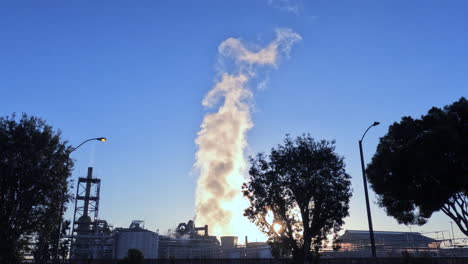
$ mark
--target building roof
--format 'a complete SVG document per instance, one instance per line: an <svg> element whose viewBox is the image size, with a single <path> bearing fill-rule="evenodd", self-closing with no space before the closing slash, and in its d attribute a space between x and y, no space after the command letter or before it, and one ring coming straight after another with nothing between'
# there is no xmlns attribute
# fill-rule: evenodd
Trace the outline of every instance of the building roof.
<svg viewBox="0 0 468 264"><path fill-rule="evenodd" d="M421 233L415 232L385 231L374 231L374 237L376 244L393 245L410 245L414 244L419 245L425 244L426 245L437 241L433 239L425 236L424 237ZM342 243L348 243L357 244L370 243L369 231L363 230L348 230L339 238Z"/></svg>

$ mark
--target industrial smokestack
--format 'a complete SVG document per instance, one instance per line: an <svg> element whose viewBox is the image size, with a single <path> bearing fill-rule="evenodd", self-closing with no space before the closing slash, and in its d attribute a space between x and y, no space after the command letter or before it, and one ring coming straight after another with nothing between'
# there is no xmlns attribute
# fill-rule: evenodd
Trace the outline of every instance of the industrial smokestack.
<svg viewBox="0 0 468 264"><path fill-rule="evenodd" d="M91 181L87 181L86 184L85 195L83 212L83 216L88 216L88 211L90 198L91 186ZM92 167L88 167L87 176L88 179L91 179L92 177L93 168Z"/></svg>
<svg viewBox="0 0 468 264"><path fill-rule="evenodd" d="M247 202L242 198L241 187L245 179L246 162L244 156L244 151L247 145L246 134L253 125L251 118L251 105L248 100L253 96L248 87L249 81L256 73L259 66L277 67L278 60L283 55L287 56L293 44L302 38L290 29L277 29L275 39L263 48L249 49L241 40L234 38L228 38L219 45L218 50L221 62L232 60L234 68L230 70L222 69L219 73L220 78L202 101L203 106L210 108L215 106L218 102L223 101L222 105L213 113L207 114L204 118L196 142L198 146L196 157L195 167L199 169L199 175L196 192L196 221L200 224L208 224L212 233L217 236L224 235L233 235L235 228L245 230L246 224L250 225L243 215L243 211L247 206Z"/></svg>

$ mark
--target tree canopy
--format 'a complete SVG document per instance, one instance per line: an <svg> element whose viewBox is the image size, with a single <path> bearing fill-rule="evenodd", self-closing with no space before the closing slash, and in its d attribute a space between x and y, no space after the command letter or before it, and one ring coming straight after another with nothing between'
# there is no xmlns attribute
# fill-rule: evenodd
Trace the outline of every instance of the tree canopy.
<svg viewBox="0 0 468 264"><path fill-rule="evenodd" d="M433 213L440 210L452 219L464 234L468 236L468 102L464 97L442 109L434 107L418 119L407 116L403 117L399 123L395 123L390 126L387 134L381 138L376 153L367 168L368 177L372 187L378 196L380 206L384 207L388 214L404 224L424 224Z"/></svg>
<svg viewBox="0 0 468 264"><path fill-rule="evenodd" d="M304 135L293 139L287 136L282 145L272 149L268 157L262 153L250 159L251 167L249 171L250 181L243 185L244 196L248 198L250 205L245 211L245 215L254 223L269 237L270 244L282 246L290 252L297 263L311 260L318 254L318 250L328 235L336 234L344 223L343 218L348 216L349 202L351 196L350 177L345 171L344 159L335 153L335 142L326 140L316 141L309 135Z"/></svg>
<svg viewBox="0 0 468 264"><path fill-rule="evenodd" d="M23 239L34 234L39 234L44 237L51 237L53 232L58 232L58 227L62 217L60 210L68 198L68 178L73 164L69 158L70 147L66 141L62 141L60 132L55 131L41 119L23 114L18 120L15 116L0 118L0 242L0 263L17 263L20 252L25 244Z"/></svg>

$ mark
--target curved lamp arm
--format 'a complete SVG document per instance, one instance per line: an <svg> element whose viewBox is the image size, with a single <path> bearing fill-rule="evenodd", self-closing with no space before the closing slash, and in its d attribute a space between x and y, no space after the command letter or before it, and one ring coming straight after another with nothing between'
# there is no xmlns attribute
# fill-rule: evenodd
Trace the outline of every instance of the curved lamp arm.
<svg viewBox="0 0 468 264"><path fill-rule="evenodd" d="M362 142L366 134L370 128L376 126L380 124L379 122L374 122L372 125L367 128L362 137L360 141Z"/></svg>
<svg viewBox="0 0 468 264"><path fill-rule="evenodd" d="M103 137L99 137L97 138L92 138L84 141L76 147L71 149L71 151L67 154L69 154L76 150L80 147L87 142L94 140L100 141L103 142L107 141L107 138Z"/></svg>

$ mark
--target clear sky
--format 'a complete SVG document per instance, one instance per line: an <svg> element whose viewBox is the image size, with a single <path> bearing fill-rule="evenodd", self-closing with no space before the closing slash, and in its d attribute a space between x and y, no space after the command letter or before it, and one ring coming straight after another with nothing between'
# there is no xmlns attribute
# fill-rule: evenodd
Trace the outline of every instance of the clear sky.
<svg viewBox="0 0 468 264"><path fill-rule="evenodd" d="M197 174L193 169L196 146L194 142L204 115L209 111L200 103L215 82L218 44L233 36L249 43L264 45L273 40L276 28L285 27L296 31L303 39L293 47L289 59L283 61L277 69L270 68L266 74L267 89L252 88L254 95L253 127L249 132L247 154L267 151L281 141L287 132L294 136L306 132L317 138L336 139L337 152L345 156L348 171L351 175L354 193L351 203L351 215L346 221L346 229L367 229L367 224L359 159L358 140L366 128L375 120L383 123L368 133L364 142L366 161L370 160L380 136L385 134L389 125L405 115L418 116L433 106L444 106L467 94L468 70L468 2L461 0L440 1L430 0L363 0L349 1L327 0L295 1L291 0L195 1L13 1L0 3L0 115L24 112L44 118L48 123L62 131L63 137L74 146L91 137L106 136L110 141L89 143L72 154L77 163L72 177L85 176L87 166L93 166L97 177L102 178L100 216L116 226L128 226L131 220L144 219L147 228L165 230L194 217L194 197ZM375 230L410 230L408 226L399 225L375 204L375 194L370 193ZM411 227L412 231L446 231L450 229L449 218L436 213L426 226ZM461 233L455 227L455 235L461 237Z"/></svg>

